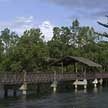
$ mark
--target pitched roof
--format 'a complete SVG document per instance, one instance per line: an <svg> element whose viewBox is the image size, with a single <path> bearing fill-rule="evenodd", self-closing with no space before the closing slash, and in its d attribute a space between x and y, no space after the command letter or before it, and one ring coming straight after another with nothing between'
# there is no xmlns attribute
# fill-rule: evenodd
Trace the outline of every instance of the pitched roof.
<svg viewBox="0 0 108 108"><path fill-rule="evenodd" d="M57 61L52 63L51 65L54 66L61 66L62 62L64 66L66 66L70 64L73 64L77 62L88 66L91 67L103 67L101 65L94 62L90 60L83 57L82 57L69 56L65 57Z"/></svg>

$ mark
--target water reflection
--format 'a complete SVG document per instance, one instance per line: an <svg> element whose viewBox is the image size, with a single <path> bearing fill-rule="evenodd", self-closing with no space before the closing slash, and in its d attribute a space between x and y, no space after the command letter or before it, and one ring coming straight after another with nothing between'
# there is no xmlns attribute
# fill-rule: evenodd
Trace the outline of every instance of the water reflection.
<svg viewBox="0 0 108 108"><path fill-rule="evenodd" d="M75 88L75 93L87 93L87 89L80 90L76 89Z"/></svg>
<svg viewBox="0 0 108 108"><path fill-rule="evenodd" d="M87 93L87 89L84 89L84 93Z"/></svg>
<svg viewBox="0 0 108 108"><path fill-rule="evenodd" d="M27 96L26 95L22 95L21 97L22 105L21 107L23 108L27 108L27 105L26 107L27 103L27 99L26 101Z"/></svg>
<svg viewBox="0 0 108 108"><path fill-rule="evenodd" d="M95 94L96 93L98 92L98 88L97 87L95 88L94 86L93 90Z"/></svg>
<svg viewBox="0 0 108 108"><path fill-rule="evenodd" d="M99 89L99 91L102 91L103 90L103 86L100 86Z"/></svg>
<svg viewBox="0 0 108 108"><path fill-rule="evenodd" d="M61 93L49 94L41 94L37 96L38 95L25 96L21 96L16 98L10 97L6 99L1 99L0 102L0 108L108 108L108 101L107 103L108 97L108 88L105 87L105 88L101 86L97 87L99 88L85 89L79 90L79 89L76 91L72 90L74 91L65 92Z"/></svg>

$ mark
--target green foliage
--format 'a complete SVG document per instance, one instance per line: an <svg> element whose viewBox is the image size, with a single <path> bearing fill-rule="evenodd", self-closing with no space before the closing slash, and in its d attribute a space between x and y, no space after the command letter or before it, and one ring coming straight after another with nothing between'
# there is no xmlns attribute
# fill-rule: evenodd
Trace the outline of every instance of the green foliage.
<svg viewBox="0 0 108 108"><path fill-rule="evenodd" d="M47 42L44 42L43 37L44 37L40 30L41 29L33 29L27 30L23 33L21 37L20 37L14 32L12 32L7 28L2 31L1 30L0 39L0 71L17 72L21 72L24 70L26 70L28 72L47 71L48 67L46 62L47 58L55 58L59 59L60 58L68 55L73 56L80 56L88 58L98 63L103 65L104 70L108 71L107 67L108 63L107 58L108 60L108 42L102 41L100 41L99 35L95 31L94 29L87 26L81 27L80 27L78 19L74 20L71 27L54 27L53 30L53 36L51 40ZM73 67L69 67L69 69L73 69ZM57 70L61 71L60 69Z"/></svg>

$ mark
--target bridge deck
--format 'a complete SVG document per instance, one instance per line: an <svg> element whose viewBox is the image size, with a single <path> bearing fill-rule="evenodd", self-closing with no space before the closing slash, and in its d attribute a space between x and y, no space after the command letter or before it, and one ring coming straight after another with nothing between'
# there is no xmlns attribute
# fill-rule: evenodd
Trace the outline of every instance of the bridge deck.
<svg viewBox="0 0 108 108"><path fill-rule="evenodd" d="M27 73L26 77L26 81L28 84L37 83L45 83L54 81L54 74L50 73L44 73L46 74L40 73ZM14 84L22 84L24 80L24 75L22 74L12 74L8 73L10 74L0 74L0 84L11 84L9 85ZM78 74L77 77L75 73L64 73L62 74L56 74L55 77L57 81L67 81L76 80L76 78L80 80L83 80L84 79L83 75ZM102 73L88 74L86 74L86 79L88 80L98 78L108 78L108 73L106 72Z"/></svg>

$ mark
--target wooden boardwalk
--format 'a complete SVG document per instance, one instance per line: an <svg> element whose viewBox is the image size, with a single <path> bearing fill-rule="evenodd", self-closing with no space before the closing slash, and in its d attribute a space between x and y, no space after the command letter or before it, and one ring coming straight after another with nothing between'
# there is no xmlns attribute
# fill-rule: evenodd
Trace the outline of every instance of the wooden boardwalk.
<svg viewBox="0 0 108 108"><path fill-rule="evenodd" d="M76 80L76 78L80 80L82 80L85 78L83 77L84 75L77 74L77 75L74 73L69 73L57 74L55 75L51 73L44 73L46 74L42 73L27 73L26 77L25 78L25 79L28 85L29 84L33 84L42 83L46 83L53 82L55 78L57 81L69 81ZM24 76L23 74L19 74L10 73L6 74L0 74L0 84L7 85L18 84L22 84L24 81ZM86 75L86 79L89 80L94 80L96 78L100 79L101 78L108 78L108 72L103 72L103 73L87 74Z"/></svg>

